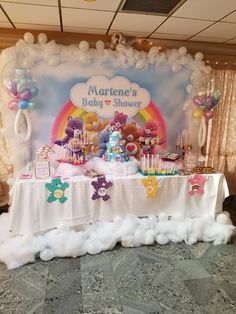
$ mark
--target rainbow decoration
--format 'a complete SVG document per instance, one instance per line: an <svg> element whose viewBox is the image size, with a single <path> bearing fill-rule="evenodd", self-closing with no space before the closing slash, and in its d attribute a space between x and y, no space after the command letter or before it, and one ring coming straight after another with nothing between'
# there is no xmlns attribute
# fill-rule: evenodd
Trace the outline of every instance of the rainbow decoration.
<svg viewBox="0 0 236 314"><path fill-rule="evenodd" d="M53 145L54 141L58 139L62 139L65 135L64 131L66 127L68 118L70 116L72 117L83 118L86 114L88 112L81 108L75 107L71 101L72 100L68 100L62 108L55 120L52 131L51 138L51 144ZM151 119L156 121L159 123L159 127L158 136L161 138L166 138L167 136L166 131L166 127L165 122L162 115L160 111L155 104L151 101L148 107L139 111L132 119L140 128L144 127L147 122ZM166 144L163 143L164 149Z"/></svg>

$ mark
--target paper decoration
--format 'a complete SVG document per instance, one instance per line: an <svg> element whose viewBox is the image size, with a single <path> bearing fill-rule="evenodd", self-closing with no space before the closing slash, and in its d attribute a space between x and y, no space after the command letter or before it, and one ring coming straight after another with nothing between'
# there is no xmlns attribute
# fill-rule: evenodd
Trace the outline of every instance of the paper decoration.
<svg viewBox="0 0 236 314"><path fill-rule="evenodd" d="M92 199L95 200L102 198L104 202L105 201L106 201L111 198L110 197L108 194L108 189L113 186L113 183L110 181L106 181L105 175L97 178L96 181L92 181L91 184L94 188L95 190L92 196Z"/></svg>
<svg viewBox="0 0 236 314"><path fill-rule="evenodd" d="M188 183L190 184L190 190L188 192L189 195L192 196L196 193L202 195L204 194L204 185L207 180L206 179L202 174L195 174L188 179Z"/></svg>
<svg viewBox="0 0 236 314"><path fill-rule="evenodd" d="M65 182L62 182L60 178L56 178L51 180L51 183L46 183L45 186L51 193L49 195L47 199L48 202L51 203L57 200L61 203L65 203L65 202L68 198L63 194L65 194L65 190L69 187L69 183Z"/></svg>
<svg viewBox="0 0 236 314"><path fill-rule="evenodd" d="M146 178L142 178L141 180L143 184L146 188L146 197L149 198L155 198L157 195L158 187L157 180L155 176L149 176Z"/></svg>
<svg viewBox="0 0 236 314"><path fill-rule="evenodd" d="M45 179L49 177L50 175L50 164L48 160L38 160L34 162L35 177L38 179Z"/></svg>

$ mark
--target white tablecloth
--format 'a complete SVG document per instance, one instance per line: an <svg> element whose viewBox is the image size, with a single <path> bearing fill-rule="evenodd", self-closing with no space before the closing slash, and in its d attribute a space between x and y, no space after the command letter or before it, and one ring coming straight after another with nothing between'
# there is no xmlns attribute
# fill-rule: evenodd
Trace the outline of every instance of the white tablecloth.
<svg viewBox="0 0 236 314"><path fill-rule="evenodd" d="M14 184L11 191L12 203L10 209L10 227L13 235L35 233L41 231L45 231L62 225L75 226L75 225L92 223L98 220L105 221L111 221L117 216L124 216L130 213L140 217L148 216L152 214L157 216L161 213L164 212L171 216L175 214L181 214L187 217L198 217L207 214L214 215L222 210L222 203L224 199L228 194L227 184L223 174L218 173L216 174L205 175L207 179L204 188L204 195L196 194L192 196L188 195L190 185L188 182L189 176L157 176L158 190L156 198L146 198L146 189L141 181L142 175L138 174L132 176L118 177L106 176L107 180L111 180L114 184L109 190L110 199L106 202L101 199L95 200L91 198L94 192L94 188L91 184L92 179L83 176L67 178L60 178L64 182L68 182L69 186L65 191L65 195L67 199L65 203L61 203L57 200L51 203L47 201L48 196L50 193L45 186L46 182L51 182L52 178L45 180L26 179L22 180L17 180Z"/></svg>

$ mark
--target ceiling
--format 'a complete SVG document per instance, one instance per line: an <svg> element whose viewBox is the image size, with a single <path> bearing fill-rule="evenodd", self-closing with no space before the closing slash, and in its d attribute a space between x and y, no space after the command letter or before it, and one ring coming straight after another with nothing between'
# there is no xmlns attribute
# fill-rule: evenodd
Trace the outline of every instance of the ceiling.
<svg viewBox="0 0 236 314"><path fill-rule="evenodd" d="M137 0L59 0L4 0L0 2L0 28L51 31L111 35L114 33L121 32L126 36L132 36L153 39L163 39L180 40L190 42L202 42L228 44L236 44L236 0ZM171 9L169 13L156 13L155 5L159 3L159 9L165 10L164 6L167 4L175 4L179 3ZM150 12L140 12L137 5L145 3L145 11L150 8Z"/></svg>

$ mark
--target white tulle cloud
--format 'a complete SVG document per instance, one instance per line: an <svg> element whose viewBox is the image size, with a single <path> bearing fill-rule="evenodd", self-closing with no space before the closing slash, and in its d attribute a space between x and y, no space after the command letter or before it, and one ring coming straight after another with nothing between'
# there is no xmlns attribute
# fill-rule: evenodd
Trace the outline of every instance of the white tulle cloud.
<svg viewBox="0 0 236 314"><path fill-rule="evenodd" d="M169 220L167 215L163 212L158 217L151 215L146 218L140 219L133 215L128 215L124 218L116 217L113 222L98 222L93 225L89 225L84 231L71 230L68 226L62 224L56 229L47 232L42 235L29 235L12 237L9 231L9 213L0 215L0 261L6 264L9 269L17 268L29 262L33 262L38 254L42 260L46 261L58 257L77 257L87 254L97 254L103 251L110 250L119 242L125 247L137 247L143 245L150 245L156 243L163 245L173 241L175 243L184 241L191 246L198 241L211 242L215 245L224 244L228 242L235 231L235 229L230 220L227 212L220 213L215 219L211 216L204 216L200 218L184 218L178 215L174 216Z"/></svg>

